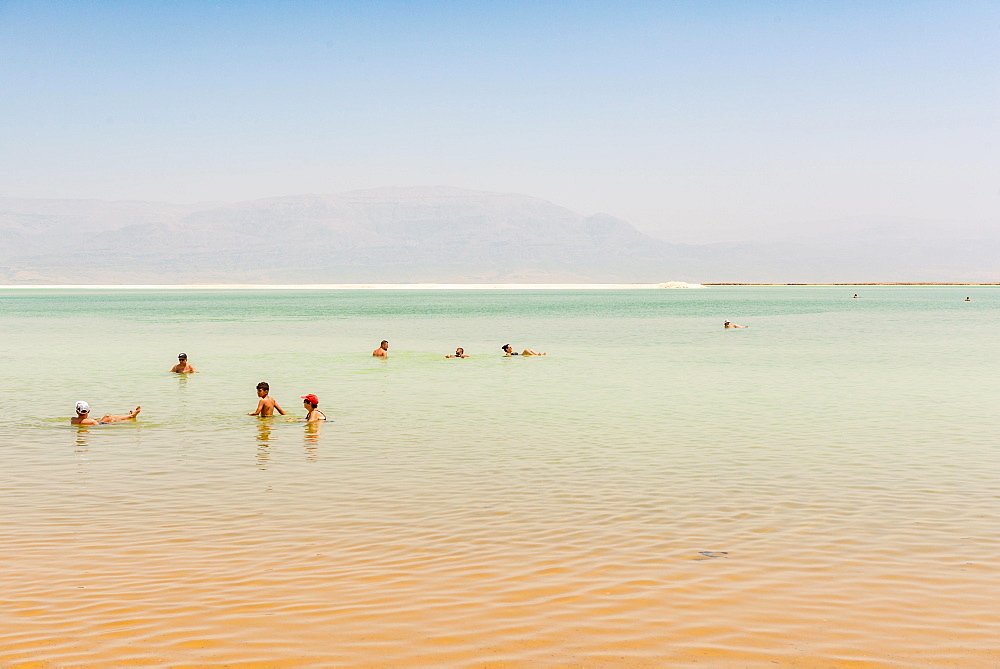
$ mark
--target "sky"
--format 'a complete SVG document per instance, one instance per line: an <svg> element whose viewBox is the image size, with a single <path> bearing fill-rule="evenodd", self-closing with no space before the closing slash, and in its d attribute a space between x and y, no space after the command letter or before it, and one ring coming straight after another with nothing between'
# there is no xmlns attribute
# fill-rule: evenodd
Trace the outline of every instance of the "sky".
<svg viewBox="0 0 1000 669"><path fill-rule="evenodd" d="M439 185L535 195L583 214L609 213L667 241L694 243L865 235L1000 235L1000 2L988 1L703 2L517 2L344 1L338 2L33 2L0 0L0 197L152 200L182 203L341 192L366 188Z"/></svg>

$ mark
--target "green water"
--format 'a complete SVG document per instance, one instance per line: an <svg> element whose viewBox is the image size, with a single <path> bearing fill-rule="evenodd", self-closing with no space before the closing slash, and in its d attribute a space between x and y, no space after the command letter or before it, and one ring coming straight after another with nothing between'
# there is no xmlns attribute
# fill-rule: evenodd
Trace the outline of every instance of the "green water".
<svg viewBox="0 0 1000 669"><path fill-rule="evenodd" d="M183 440L216 450L255 448L258 422L242 415L255 407L255 383L268 380L274 397L292 414L301 415L300 395L316 393L333 423L323 436L333 454L353 440L405 452L422 445L471 458L513 448L572 460L574 449L602 447L612 464L640 451L667 459L703 448L738 458L779 457L790 472L817 461L878 468L914 457L921 469L930 461L996 471L1000 290L993 288L865 287L857 300L852 289L767 287L691 290L563 291L204 291L62 290L0 291L0 331L7 382L2 391L6 417L0 430L5 447L63 448L77 439L67 423L76 399L87 399L98 416L144 406L140 427L93 433L94 444L130 438L149 449ZM499 346L506 343L550 352L546 358L504 359ZM166 373L181 350L201 372L189 378ZM370 353L384 337L390 341L389 360L372 359ZM275 437L293 439L302 426L275 424ZM470 359L443 359L461 345ZM724 331L726 317L751 328ZM8 466L19 467L18 449L8 453Z"/></svg>
<svg viewBox="0 0 1000 669"><path fill-rule="evenodd" d="M0 289L0 362L5 370L0 446L3 456L4 535L30 548L36 532L65 537L70 550L82 515L92 532L135 533L153 551L170 553L176 527L224 535L231 544L256 540L268 551L295 553L301 537L334 537L348 547L378 535L384 551L478 537L487 515L491 537L530 564L529 537L594 550L648 536L663 557L720 549L762 575L777 552L836 567L859 551L905 550L887 570L915 574L894 606L921 607L918 572L965 541L982 541L975 551L996 549L996 505L1000 498L1000 355L1000 287L769 287L609 291L217 291ZM246 417L256 406L255 384L263 379L289 414L302 418L301 394L315 393L331 422L313 432L300 423ZM96 416L144 407L138 423L79 430L68 425L74 402L87 399ZM548 351L544 358L502 358L500 345ZM182 350L200 373L183 377L167 373ZM391 342L387 361L370 357L382 338ZM460 345L471 358L445 360ZM724 331L726 318L750 328ZM804 593L809 579L790 577Z"/></svg>
<svg viewBox="0 0 1000 669"><path fill-rule="evenodd" d="M225 291L59 290L0 291L6 418L0 433L6 445L62 446L76 438L66 425L76 399L88 399L96 414L122 413L139 403L144 407L140 430L124 429L145 446L184 439L223 449L256 442L256 421L241 415L255 408L255 383L268 380L274 397L292 414L301 415L300 395L316 393L334 425L334 439L372 440L403 450L422 443L488 457L494 448L550 449L569 458L581 443L606 447L613 461L636 449L653 449L664 457L678 449L707 448L746 458L748 448L786 456L792 470L824 448L837 463L852 453L866 467L908 456L953 463L956 456L994 470L1000 369L996 341L1000 325L1000 290L993 288L864 288L857 300L852 289L767 287L693 290L563 291ZM500 345L549 351L545 359L503 359ZM166 373L181 350L201 372L189 378ZM373 360L369 354L383 338L390 340L389 360ZM742 330L723 330L724 319L752 326ZM461 345L470 359L443 359ZM302 427L277 425L281 437L289 437ZM92 439L122 439L121 435L100 433Z"/></svg>

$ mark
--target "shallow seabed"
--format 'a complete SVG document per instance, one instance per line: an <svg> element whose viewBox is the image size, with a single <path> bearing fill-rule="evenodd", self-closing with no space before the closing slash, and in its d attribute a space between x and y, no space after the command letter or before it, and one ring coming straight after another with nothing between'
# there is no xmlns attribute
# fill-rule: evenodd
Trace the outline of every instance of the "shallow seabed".
<svg viewBox="0 0 1000 669"><path fill-rule="evenodd" d="M999 287L770 287L608 291L282 291L0 290L0 362L4 367L0 525L4 621L0 629L0 666L231 665L238 666L638 666L963 667L1000 665L1000 442ZM300 396L315 392L331 421L319 427L249 417L262 379L285 409L301 418ZM88 399L98 416L144 406L138 423L81 429L67 425L75 400ZM544 358L503 359L501 343L549 351ZM166 373L181 350L201 372L188 378ZM369 357L382 338L391 341L388 361ZM459 345L471 358L444 360ZM722 330L726 317L751 328Z"/></svg>

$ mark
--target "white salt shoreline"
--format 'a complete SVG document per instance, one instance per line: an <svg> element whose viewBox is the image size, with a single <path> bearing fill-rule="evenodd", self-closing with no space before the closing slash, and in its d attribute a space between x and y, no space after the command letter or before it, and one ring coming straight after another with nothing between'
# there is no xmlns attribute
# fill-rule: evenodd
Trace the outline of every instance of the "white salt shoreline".
<svg viewBox="0 0 1000 669"><path fill-rule="evenodd" d="M556 290L579 289L595 290L648 289L671 289L704 288L704 285L679 282L667 282L644 284L486 284L444 284L430 283L408 284L274 284L267 285L247 284L185 284L163 285L87 285L71 284L49 285L36 284L28 285L0 285L0 289L130 289L157 290L387 290Z"/></svg>

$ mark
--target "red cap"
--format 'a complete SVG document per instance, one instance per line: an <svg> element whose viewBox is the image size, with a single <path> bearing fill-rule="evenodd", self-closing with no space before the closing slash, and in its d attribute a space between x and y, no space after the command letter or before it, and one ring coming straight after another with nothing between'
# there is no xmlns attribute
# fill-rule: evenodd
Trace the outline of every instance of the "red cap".
<svg viewBox="0 0 1000 669"><path fill-rule="evenodd" d="M315 406L318 406L319 400L318 402L318 397L314 394L309 394L300 398L308 401Z"/></svg>

